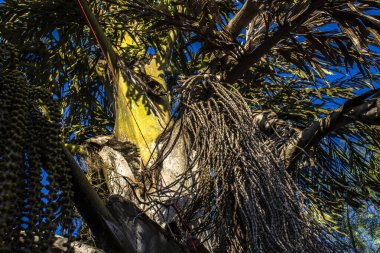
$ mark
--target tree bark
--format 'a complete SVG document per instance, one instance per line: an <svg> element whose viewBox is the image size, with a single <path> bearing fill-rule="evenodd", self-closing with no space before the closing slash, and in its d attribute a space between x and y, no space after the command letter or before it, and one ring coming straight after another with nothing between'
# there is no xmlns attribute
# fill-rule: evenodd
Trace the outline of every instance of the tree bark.
<svg viewBox="0 0 380 253"><path fill-rule="evenodd" d="M100 247L107 250L107 252L114 253L132 253L132 246L121 229L111 225L116 223L116 222L112 215L92 187L74 159L63 145L63 149L70 165L74 196L73 195L73 200L77 209L90 228L96 240Z"/></svg>
<svg viewBox="0 0 380 253"><path fill-rule="evenodd" d="M98 245L108 253L151 253L164 251L168 253L186 253L188 251L166 232L153 220L146 215L133 203L120 196L113 196L108 199L107 204L104 204L92 187L69 152L64 148L65 153L68 159L71 169L74 196L73 197L75 205L81 215L89 226L96 239ZM61 238L53 245L57 248L63 248L64 239ZM198 252L208 252L202 246L198 246L203 250ZM86 246L85 249L95 250ZM73 246L79 247L75 243Z"/></svg>
<svg viewBox="0 0 380 253"><path fill-rule="evenodd" d="M71 249L73 253L105 253L104 251L98 248L89 245L84 243L73 241L70 245ZM67 250L67 246L65 245L68 241L68 239L61 236L55 235L55 240L53 244L53 248L52 252L55 253L53 252L59 253L68 251Z"/></svg>
<svg viewBox="0 0 380 253"><path fill-rule="evenodd" d="M379 96L380 92L378 89L364 93L364 94L346 102L343 106L338 109L325 118L317 120L307 128L296 134L295 138L290 139L288 143L284 145L282 152L282 158L284 161L287 169L290 173L294 172L295 167L293 166L296 161L301 155L306 153L310 148L332 132L338 129L356 121L371 125L380 125L380 100Z"/></svg>
<svg viewBox="0 0 380 253"><path fill-rule="evenodd" d="M307 20L313 12L317 10L323 6L326 1L324 0L315 0L310 3L308 8L300 15L297 16L293 19L288 20L280 27L272 35L267 38L256 48L251 52L248 53L240 58L235 66L234 66L225 74L224 81L232 84L248 71L250 67L261 59L265 55L269 53L272 48L283 40L286 39L290 32L294 31Z"/></svg>
<svg viewBox="0 0 380 253"><path fill-rule="evenodd" d="M227 26L227 30L231 35L231 36L234 40L244 28L248 26L248 25L255 16L259 13L259 9L255 0L247 0L242 7L237 13L230 21Z"/></svg>

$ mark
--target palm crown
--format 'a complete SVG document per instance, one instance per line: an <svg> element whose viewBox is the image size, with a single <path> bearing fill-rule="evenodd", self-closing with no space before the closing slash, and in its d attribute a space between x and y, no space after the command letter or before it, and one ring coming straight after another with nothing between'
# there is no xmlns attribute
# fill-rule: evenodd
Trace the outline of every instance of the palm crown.
<svg viewBox="0 0 380 253"><path fill-rule="evenodd" d="M188 170L199 176L194 186L194 200L183 206L185 219L190 223L203 215L200 225L194 225L196 235L205 239L213 231L217 238L212 238L209 248L220 249L224 243L229 251L298 250L307 241L311 252L319 246L312 241L313 234L296 225L289 231L273 235L274 227L290 217L296 217L305 206L314 218L333 234L344 231L344 216L347 205L355 209L364 207L369 203L377 206L380 200L379 141L380 112L377 87L378 83L380 34L379 3L375 0L299 0L289 1L249 0L243 1L185 0L83 1L5 0L0 6L0 39L16 45L20 52L20 68L31 86L44 85L59 102L63 117L63 139L81 157L80 149L86 140L97 136L113 134L119 142L129 142L136 146L141 158L142 170L159 165L166 150L157 148L159 143L174 145L164 137L176 130L179 124L189 150L186 157L194 164L181 174L180 190L188 181ZM224 238L209 216L216 217L213 221L225 224L221 227L235 236ZM294 214L289 217L273 210L287 205ZM162 187L173 192L171 196L181 197L177 187L173 190L169 184ZM160 180L150 179L155 184L152 196L159 193ZM293 238L303 231L305 235L304 241ZM143 172L141 177L155 178L159 176ZM299 195L303 195L301 208L297 199ZM296 243L284 244L287 237ZM237 202L229 203L229 198L236 198ZM231 216L232 221L227 221L224 215ZM278 205L276 198L283 198Z"/></svg>

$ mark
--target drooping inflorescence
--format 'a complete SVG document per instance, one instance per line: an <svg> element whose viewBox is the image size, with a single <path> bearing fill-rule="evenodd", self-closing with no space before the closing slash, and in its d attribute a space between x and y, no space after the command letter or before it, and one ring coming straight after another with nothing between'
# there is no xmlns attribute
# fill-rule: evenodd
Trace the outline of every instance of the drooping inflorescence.
<svg viewBox="0 0 380 253"><path fill-rule="evenodd" d="M188 79L184 84L181 100L183 110L181 118L182 122L182 133L189 142L187 148L190 168L183 173L183 182L172 194L174 199L181 199L182 203L180 216L191 228L188 232L194 237L202 240L212 252L336 252L339 246L330 238L324 225L317 223L309 206L305 204L305 198L285 169L277 147L282 141L276 134L269 138L254 122L254 114L240 93L220 82L213 76L199 75ZM198 179L192 185L188 182L193 178ZM163 186L163 195L168 188ZM288 130L284 128L284 136Z"/></svg>
<svg viewBox="0 0 380 253"><path fill-rule="evenodd" d="M69 171L65 161L60 142L60 123L61 117L56 103L50 94L41 88L29 86L22 72L18 68L17 51L10 45L1 42L0 47L0 252L48 252L52 244L57 228L61 226L61 232L71 235L72 223L71 209L73 211L71 199L72 193Z"/></svg>

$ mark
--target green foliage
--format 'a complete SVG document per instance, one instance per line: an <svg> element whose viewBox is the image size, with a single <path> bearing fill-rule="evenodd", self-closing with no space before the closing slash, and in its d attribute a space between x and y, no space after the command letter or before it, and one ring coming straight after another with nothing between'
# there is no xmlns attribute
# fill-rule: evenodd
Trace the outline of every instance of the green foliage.
<svg viewBox="0 0 380 253"><path fill-rule="evenodd" d="M350 235L350 228L352 232L352 236L349 236L347 239L352 246L352 248L355 244L357 252L370 253L375 253L379 252L380 248L380 228L379 230L380 222L380 217L378 209L372 205L368 205L366 208L358 211L351 210L346 214L346 233ZM348 214L350 219L347 219Z"/></svg>
<svg viewBox="0 0 380 253"><path fill-rule="evenodd" d="M230 37L226 27L241 6L238 1L184 0L161 1L151 0L90 0L90 5L115 49L120 50L121 62L132 69L137 68L151 59L152 55L161 53L168 44L167 39L171 31L175 33L175 38L169 49L170 53L164 70L167 77L167 85L174 98L181 90L181 83L190 76L201 73L217 74L222 79L240 64L245 63L248 69L233 82L232 87L240 92L255 110L274 112L292 128L302 130L318 119L327 116L343 102L379 85L379 73L380 20L378 14L380 6L377 0L328 0L324 1L302 0L296 1L262 0L256 1L259 12L252 21L249 28L243 30L237 39ZM106 63L75 1L21 0L6 0L0 7L0 37L15 44L20 50L21 66L31 86L43 85L56 95L64 115L63 133L66 140L81 145L86 138L111 133L114 122L113 99L110 74L106 70ZM380 127L355 123L336 130L313 147L300 162L304 169L292 175L300 188L340 232L344 231L346 204L358 212L369 202L378 207L380 199L380 166L379 153ZM123 38L127 34L136 41L135 45L123 46ZM368 223L365 215L361 214L355 223L360 224ZM246 64L243 60L258 57L253 64ZM267 50L263 47L272 43L272 47Z"/></svg>

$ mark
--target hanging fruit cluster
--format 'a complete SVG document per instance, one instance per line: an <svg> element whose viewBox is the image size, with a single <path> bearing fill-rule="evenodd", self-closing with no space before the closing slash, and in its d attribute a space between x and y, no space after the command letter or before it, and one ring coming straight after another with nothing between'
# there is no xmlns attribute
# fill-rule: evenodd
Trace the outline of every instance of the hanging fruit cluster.
<svg viewBox="0 0 380 253"><path fill-rule="evenodd" d="M72 187L70 181L69 169L66 164L60 143L60 124L61 116L56 103L50 94L41 88L29 86L25 77L19 69L17 50L10 45L0 42L0 252L49 252L58 228L69 236L73 227L71 214L73 209L71 200L72 196Z"/></svg>

